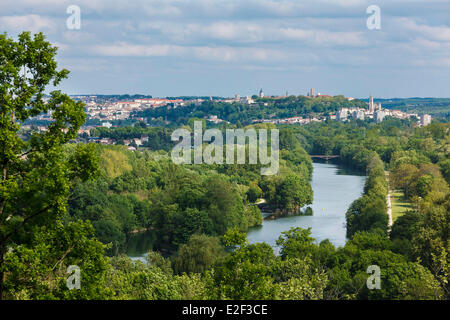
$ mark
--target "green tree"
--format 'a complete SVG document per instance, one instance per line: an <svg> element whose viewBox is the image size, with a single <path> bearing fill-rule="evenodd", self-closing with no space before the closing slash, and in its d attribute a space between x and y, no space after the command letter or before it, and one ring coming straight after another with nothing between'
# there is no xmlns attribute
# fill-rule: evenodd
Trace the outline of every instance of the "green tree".
<svg viewBox="0 0 450 320"><path fill-rule="evenodd" d="M294 258L281 261L273 266L274 279L278 290L278 298L282 300L314 300L323 299L323 293L328 281L327 275L323 272L318 272L314 270L313 264L310 258L308 257L302 259Z"/></svg>
<svg viewBox="0 0 450 320"><path fill-rule="evenodd" d="M297 213L303 205L311 204L312 202L313 191L308 181L302 177L298 175L287 175L281 185L279 190L279 194L281 199L280 203L283 209L285 209L289 212L293 212Z"/></svg>
<svg viewBox="0 0 450 320"><path fill-rule="evenodd" d="M442 161L439 164L441 168L442 172L442 174L446 180L449 185L450 183L450 159L446 159Z"/></svg>
<svg viewBox="0 0 450 320"><path fill-rule="evenodd" d="M214 224L215 232L220 235L223 235L229 227L239 226L241 229L245 224L245 214L242 200L235 186L220 176L213 176L207 180L206 185L207 187L206 198L209 203L207 208L208 214Z"/></svg>
<svg viewBox="0 0 450 320"><path fill-rule="evenodd" d="M311 228L303 229L298 227L296 228L292 228L288 231L283 232L277 241L276 244L281 247L281 257L283 258L292 257L290 258L298 257L302 258L307 256L312 252L313 243L315 239L311 237Z"/></svg>
<svg viewBox="0 0 450 320"><path fill-rule="evenodd" d="M247 194L247 198L249 202L254 203L262 196L262 190L261 190L256 182L251 182L249 186L249 188L246 194Z"/></svg>
<svg viewBox="0 0 450 320"><path fill-rule="evenodd" d="M90 145L79 145L71 152L65 154L63 144L76 137L78 129L86 121L82 103L73 101L69 96L58 91L52 91L48 100L44 100L44 93L50 85L57 86L69 73L65 69L58 71L55 57L57 49L47 42L42 32L33 36L28 32L22 32L16 41L5 34L0 35L0 156L1 175L0 190L0 299L5 295L4 287L7 256L20 244L31 245L30 238L36 230L52 224L65 214L67 202L75 183L93 177L97 169L96 155ZM45 132L32 132L28 140L21 135L21 128L26 119L43 113L50 113L53 119Z"/></svg>
<svg viewBox="0 0 450 320"><path fill-rule="evenodd" d="M184 272L189 273L202 273L210 268L215 264L217 260L224 256L224 251L222 246L221 246L218 238L205 235L201 235L193 234L189 240L188 243L181 245L175 258L174 259L174 269L175 273L180 274Z"/></svg>
<svg viewBox="0 0 450 320"><path fill-rule="evenodd" d="M276 299L277 288L273 283L270 266L275 262L276 258L271 247L265 243L257 243L259 244L246 245L242 246L234 251L231 255L227 256L222 264L215 269L212 276L213 280L209 287L210 294L213 298L218 299Z"/></svg>
<svg viewBox="0 0 450 320"><path fill-rule="evenodd" d="M19 244L15 243L10 245L10 251L5 257L5 263L8 273L4 283L5 287L5 298L10 299L109 299L113 293L105 287L104 276L108 268L107 260L104 256L104 245L92 238L94 231L92 225L88 222L77 221L65 224L60 221L56 221L51 225L42 226L34 230L27 244ZM79 290L68 290L66 282L68 277L66 270L69 265L77 265L80 269L80 277L81 285Z"/></svg>
<svg viewBox="0 0 450 320"><path fill-rule="evenodd" d="M247 237L245 233L238 231L240 230L236 227L232 228L229 228L223 237L223 241L224 245L230 247L245 246L247 243Z"/></svg>

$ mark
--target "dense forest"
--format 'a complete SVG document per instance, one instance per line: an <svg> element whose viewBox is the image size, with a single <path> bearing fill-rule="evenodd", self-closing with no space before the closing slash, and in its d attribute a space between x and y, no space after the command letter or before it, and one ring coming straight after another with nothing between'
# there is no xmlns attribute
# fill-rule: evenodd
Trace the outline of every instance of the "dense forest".
<svg viewBox="0 0 450 320"><path fill-rule="evenodd" d="M140 230L153 229L158 233L158 247L171 251L188 241L190 236L195 233L213 236L223 235L229 228L235 227L244 232L250 227L261 224L262 220L261 212L255 202L262 198L266 199L266 205L285 214L298 213L301 207L312 203L312 191L309 181L312 174L312 164L309 157L294 136L289 136L289 131L281 130L281 153L284 157L280 164L280 174L276 176L261 176L258 165L179 165L173 164L169 155L164 150L135 152L129 151L125 146L108 146L96 145L102 174L95 180L77 186L69 203L69 213L73 219L88 219L93 223L98 238L105 243L114 244L109 252L120 252L126 243L127 235ZM118 127L117 132L124 131Z"/></svg>

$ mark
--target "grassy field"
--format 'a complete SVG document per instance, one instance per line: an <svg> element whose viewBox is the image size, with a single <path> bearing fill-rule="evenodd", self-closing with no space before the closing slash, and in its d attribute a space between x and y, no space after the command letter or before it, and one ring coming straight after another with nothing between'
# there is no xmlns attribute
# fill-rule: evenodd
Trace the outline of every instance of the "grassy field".
<svg viewBox="0 0 450 320"><path fill-rule="evenodd" d="M402 215L407 211L411 209L411 203L408 201L404 199L402 191L393 191L391 194L392 215L393 222L394 221L398 218L398 217Z"/></svg>

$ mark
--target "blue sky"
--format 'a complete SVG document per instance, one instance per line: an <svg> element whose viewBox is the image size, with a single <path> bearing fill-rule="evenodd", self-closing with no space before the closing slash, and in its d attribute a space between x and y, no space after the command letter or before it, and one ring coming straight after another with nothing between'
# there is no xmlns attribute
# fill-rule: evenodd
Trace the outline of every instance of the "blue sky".
<svg viewBox="0 0 450 320"><path fill-rule="evenodd" d="M0 4L0 31L15 36L22 30L41 31L59 47L58 61L60 66L71 70L70 78L62 84L61 89L71 94L98 93L104 94L123 93L139 93L157 96L199 95L232 96L237 93L244 95L254 94L262 87L267 95L304 94L312 87L324 94L366 97L372 92L375 97L450 97L450 0L369 0L316 0L312 1L274 0L142 0L138 1L102 0L2 0ZM378 5L381 9L381 30L369 30L366 25L368 5ZM81 29L69 30L65 23L69 16L66 12L68 5L78 5L81 11Z"/></svg>

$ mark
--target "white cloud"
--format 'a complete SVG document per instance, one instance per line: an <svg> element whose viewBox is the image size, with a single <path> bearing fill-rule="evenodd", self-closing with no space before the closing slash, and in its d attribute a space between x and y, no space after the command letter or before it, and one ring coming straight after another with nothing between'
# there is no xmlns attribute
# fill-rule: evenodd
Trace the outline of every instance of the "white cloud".
<svg viewBox="0 0 450 320"><path fill-rule="evenodd" d="M299 40L304 40L312 44L323 45L337 45L358 46L367 45L367 40L363 38L363 32L332 32L324 30L312 30L304 29L286 28L284 29L279 29L280 34L284 36L286 39Z"/></svg>
<svg viewBox="0 0 450 320"><path fill-rule="evenodd" d="M29 15L3 16L0 16L0 25L2 29L11 32L15 32L30 31L34 33L41 31L51 32L55 27L55 23L49 19L35 14L31 14Z"/></svg>
<svg viewBox="0 0 450 320"><path fill-rule="evenodd" d="M213 47L207 46L189 46L167 45L135 45L123 43L112 45L97 45L92 48L92 53L103 56L130 57L155 57L174 56L193 57L202 60L208 60L228 62L237 61L266 61L270 59L280 59L285 56L280 51L257 48Z"/></svg>
<svg viewBox="0 0 450 320"><path fill-rule="evenodd" d="M414 66L421 67L427 67L446 68L450 68L450 58L446 57L442 57L444 58L423 59L413 59L411 64Z"/></svg>
<svg viewBox="0 0 450 320"><path fill-rule="evenodd" d="M188 30L188 36L195 37L203 37L209 39L213 39L230 41L241 42L254 42L263 41L265 32L264 28L257 24L242 23L229 21L223 21L210 24L191 24L187 25L186 30Z"/></svg>
<svg viewBox="0 0 450 320"><path fill-rule="evenodd" d="M262 62L271 60L273 61L277 61L283 58L285 55L278 51L258 48L243 48L221 47L196 47L192 48L196 57L202 59L222 61L230 62L247 61L258 61Z"/></svg>
<svg viewBox="0 0 450 320"><path fill-rule="evenodd" d="M214 74L214 70L234 70L232 75L242 79L255 73L272 79L271 71L282 73L281 79L304 72L306 82L324 69L326 79L337 67L343 73L356 68L363 74L384 73L383 80L396 68L412 70L426 66L431 68L449 65L450 39L449 14L450 0L380 0L374 3L370 0L127 0L40 0L37 5L36 0L1 0L0 5L0 30L15 34L24 30L35 32L42 31L48 35L49 40L60 48L58 57L70 60L71 68L80 73L77 79L82 79L83 72L96 70L96 61L102 61L102 71L97 74L99 78L114 86L120 86L108 78L111 74L135 76L126 72L135 66L138 57L149 58L140 60L149 65L154 74L163 75L169 73L176 74L182 69L201 79L204 74ZM368 31L366 27L366 9L369 4L376 4L381 7L382 27L381 31ZM69 4L80 5L82 25L81 30L67 30L65 22L68 16L66 9ZM150 59L153 57L167 57L170 59ZM89 63L75 65L84 59ZM235 81L230 81L225 86L232 86Z"/></svg>
<svg viewBox="0 0 450 320"><path fill-rule="evenodd" d="M92 52L99 55L108 56L116 56L139 57L162 56L172 56L181 54L184 48L180 46L166 45L136 45L124 43L118 43L120 44L108 45L97 45L92 47Z"/></svg>
<svg viewBox="0 0 450 320"><path fill-rule="evenodd" d="M407 18L400 18L399 20L401 25L410 32L413 37L417 37L419 36L423 37L428 40L440 41L445 42L450 42L450 27L446 26L431 26L422 24L422 25L416 23L413 19Z"/></svg>
<svg viewBox="0 0 450 320"><path fill-rule="evenodd" d="M138 31L145 34L145 30L157 31L163 35L165 41L177 43L197 43L202 42L206 43L217 40L228 43L243 44L257 43L261 45L275 43L280 43L285 46L297 45L300 41L312 46L330 46L334 45L361 46L367 45L367 41L363 36L363 31L331 31L319 29L283 26L278 22L252 23L244 22L220 21L208 24L196 23L185 24L179 23L152 22L139 24Z"/></svg>

